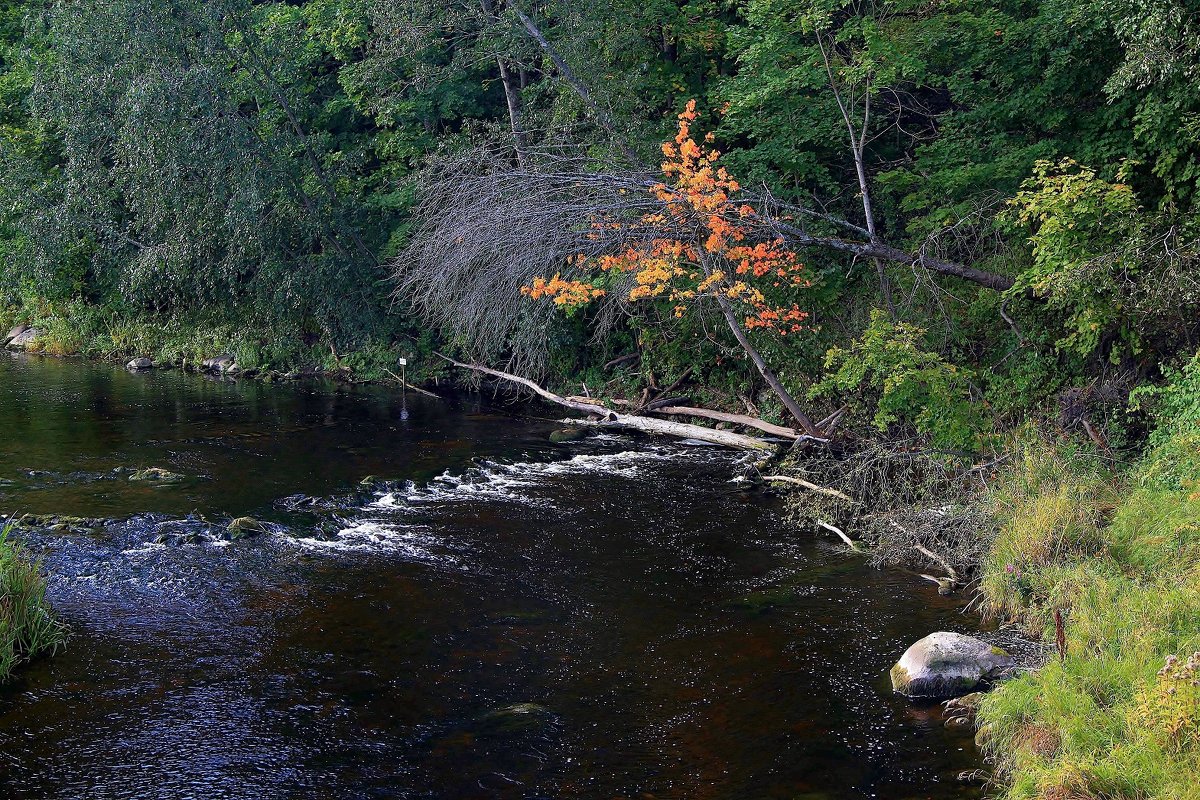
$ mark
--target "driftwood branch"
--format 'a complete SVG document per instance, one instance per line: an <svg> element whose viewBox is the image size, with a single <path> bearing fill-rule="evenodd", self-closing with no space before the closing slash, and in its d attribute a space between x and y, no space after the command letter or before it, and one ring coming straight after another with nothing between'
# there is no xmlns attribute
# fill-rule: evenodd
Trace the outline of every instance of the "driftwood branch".
<svg viewBox="0 0 1200 800"><path fill-rule="evenodd" d="M715 411L701 408L678 406L669 406L651 409L651 413L669 416L687 416L724 422L754 428L773 435L791 439L798 439L799 433L794 429L773 424L752 416Z"/></svg>
<svg viewBox="0 0 1200 800"><path fill-rule="evenodd" d="M548 390L529 379L483 366L463 363L440 353L435 354L456 367L473 371L523 386L548 401L585 414L600 417L598 420L565 419L566 424L618 428L636 430L647 433L701 441L734 448L771 453L776 449L773 445L762 439L728 431L724 431L649 417L618 413L594 401L589 402L582 398L563 397Z"/></svg>
<svg viewBox="0 0 1200 800"><path fill-rule="evenodd" d="M857 502L850 496L840 491L819 485L803 479L790 476L778 475L763 476L765 481L785 483L802 487L811 491L845 500L852 503Z"/></svg>
<svg viewBox="0 0 1200 800"><path fill-rule="evenodd" d="M837 527L821 520L817 520L817 524L821 527L832 532L838 536L855 552L860 552L860 548L844 531Z"/></svg>

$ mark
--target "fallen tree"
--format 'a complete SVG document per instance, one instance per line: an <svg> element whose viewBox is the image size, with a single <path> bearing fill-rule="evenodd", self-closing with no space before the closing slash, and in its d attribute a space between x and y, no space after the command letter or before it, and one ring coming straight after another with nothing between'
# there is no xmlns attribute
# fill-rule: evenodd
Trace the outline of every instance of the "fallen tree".
<svg viewBox="0 0 1200 800"><path fill-rule="evenodd" d="M548 390L528 378L479 365L461 362L438 352L439 357L456 367L523 386L538 396L557 405L588 415L592 419L564 419L565 424L635 430L651 434L696 440L739 449L768 453L777 452L777 445L761 438L733 432L634 414L619 413L595 400L575 397L564 397ZM761 429L769 423L740 415L730 415L739 417ZM689 409L693 411L705 411L702 409Z"/></svg>

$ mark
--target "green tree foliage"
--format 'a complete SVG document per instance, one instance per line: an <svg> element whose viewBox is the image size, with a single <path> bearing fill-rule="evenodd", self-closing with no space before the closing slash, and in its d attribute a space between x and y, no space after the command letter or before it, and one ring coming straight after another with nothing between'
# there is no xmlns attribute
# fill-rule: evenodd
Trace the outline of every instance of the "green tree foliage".
<svg viewBox="0 0 1200 800"><path fill-rule="evenodd" d="M928 437L935 447L971 450L977 449L988 421L980 403L972 397L971 373L948 362L938 354L922 349L925 331L907 323L892 323L882 311L876 310L871 313L871 322L862 336L846 346L831 349L826 356L827 376L812 390L811 395L854 396L864 400L875 409L871 424L881 432L897 425Z"/></svg>

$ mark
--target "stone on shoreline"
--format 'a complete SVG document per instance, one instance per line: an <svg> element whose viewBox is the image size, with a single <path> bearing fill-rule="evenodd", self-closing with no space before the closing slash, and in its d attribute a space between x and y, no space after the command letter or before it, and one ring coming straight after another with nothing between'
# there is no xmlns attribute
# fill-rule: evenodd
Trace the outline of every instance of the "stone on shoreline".
<svg viewBox="0 0 1200 800"><path fill-rule="evenodd" d="M26 331L29 326L23 323L17 325L8 331L3 340L3 344L7 345L14 339Z"/></svg>
<svg viewBox="0 0 1200 800"><path fill-rule="evenodd" d="M975 637L949 632L936 632L913 644L892 668L890 674L894 692L911 697L953 697L967 694L986 682L1001 677L1014 668L1014 660L1007 652Z"/></svg>
<svg viewBox="0 0 1200 800"><path fill-rule="evenodd" d="M203 360L201 364L201 369L205 371L225 373L231 371L235 366L235 357L227 353Z"/></svg>
<svg viewBox="0 0 1200 800"><path fill-rule="evenodd" d="M26 349L41 336L41 331L35 328L22 326L18 326L12 330L18 331L10 337L6 343L6 346L11 349Z"/></svg>
<svg viewBox="0 0 1200 800"><path fill-rule="evenodd" d="M151 359L144 357L140 357L130 360L126 366L129 370L136 371L148 370L153 368L154 364Z"/></svg>

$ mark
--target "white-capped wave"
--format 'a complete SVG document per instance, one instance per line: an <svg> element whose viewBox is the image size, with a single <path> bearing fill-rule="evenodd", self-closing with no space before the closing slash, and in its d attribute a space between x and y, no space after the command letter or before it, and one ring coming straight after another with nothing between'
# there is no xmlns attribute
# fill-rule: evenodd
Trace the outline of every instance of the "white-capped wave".
<svg viewBox="0 0 1200 800"><path fill-rule="evenodd" d="M461 567L461 560L447 541L423 529L370 519L365 519L350 523L331 538L288 538L306 549L321 551L329 551L387 553L399 555L409 560L451 567Z"/></svg>
<svg viewBox="0 0 1200 800"><path fill-rule="evenodd" d="M546 462L523 462L509 463L487 461L458 475L448 471L425 484L408 483L403 490L382 493L368 508L380 510L399 511L420 507L431 503L473 501L493 499L553 509L554 504L538 492L552 477L597 474L633 478L643 477L648 465L690 456L694 453L662 449L646 449L603 454L579 454L565 460Z"/></svg>

